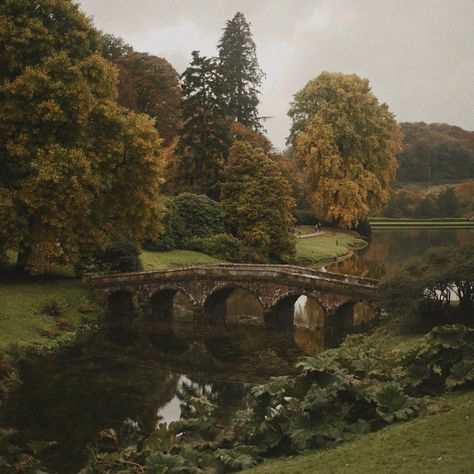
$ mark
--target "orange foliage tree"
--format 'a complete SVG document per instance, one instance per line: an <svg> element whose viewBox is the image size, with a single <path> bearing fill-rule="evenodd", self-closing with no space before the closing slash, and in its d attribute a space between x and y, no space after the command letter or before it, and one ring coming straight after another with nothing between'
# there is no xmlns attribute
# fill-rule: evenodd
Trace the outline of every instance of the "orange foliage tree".
<svg viewBox="0 0 474 474"><path fill-rule="evenodd" d="M396 154L402 150L402 136L399 126L385 104L380 104L371 91L368 80L352 75L324 72L295 95L289 114L293 121L290 139L295 147L297 159L303 163L310 204L317 217L325 221L333 221L345 227L352 227L372 213L382 208L388 202L390 185L396 174Z"/></svg>

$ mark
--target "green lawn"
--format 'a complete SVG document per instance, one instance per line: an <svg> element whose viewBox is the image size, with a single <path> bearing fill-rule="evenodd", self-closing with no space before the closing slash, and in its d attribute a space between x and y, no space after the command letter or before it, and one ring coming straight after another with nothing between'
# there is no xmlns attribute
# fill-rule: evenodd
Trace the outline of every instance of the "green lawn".
<svg viewBox="0 0 474 474"><path fill-rule="evenodd" d="M437 228L474 228L474 222L463 218L451 218L429 219L390 218L376 217L369 219L370 225L374 228L380 229L378 228L388 229L410 227Z"/></svg>
<svg viewBox="0 0 474 474"><path fill-rule="evenodd" d="M314 452L284 460L268 462L257 468L246 471L250 474L318 474L370 474L374 473L419 474L466 474L474 472L474 392L448 396L440 401L439 406L445 406L447 410L434 415L427 415L406 423L393 425L375 433L363 436L351 443L344 444L332 449Z"/></svg>
<svg viewBox="0 0 474 474"><path fill-rule="evenodd" d="M13 344L21 348L30 346L39 345L54 337L58 336L64 332L72 330L78 326L82 318L96 317L100 310L93 302L86 287L79 280L50 280L12 281L0 280L0 349L0 353L6 350ZM42 309L54 302L59 310L57 315L46 314Z"/></svg>
<svg viewBox="0 0 474 474"><path fill-rule="evenodd" d="M350 233L335 231L328 229L324 229L324 234L317 236L297 239L296 248L297 251L295 261L300 264L313 264L331 260L344 255L348 253L351 249L358 248L365 246L366 242Z"/></svg>
<svg viewBox="0 0 474 474"><path fill-rule="evenodd" d="M176 267L210 264L221 263L224 261L200 252L185 250L174 250L170 251L157 252L147 251L143 251L141 255L141 259L144 271L166 269Z"/></svg>

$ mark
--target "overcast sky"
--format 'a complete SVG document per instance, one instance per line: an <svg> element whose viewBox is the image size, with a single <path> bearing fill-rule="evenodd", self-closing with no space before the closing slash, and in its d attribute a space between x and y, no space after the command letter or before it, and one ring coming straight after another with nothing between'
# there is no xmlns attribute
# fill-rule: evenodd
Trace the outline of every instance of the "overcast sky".
<svg viewBox="0 0 474 474"><path fill-rule="evenodd" d="M474 131L474 0L80 0L83 10L92 17L97 28L121 37L138 51L147 52L167 59L180 74L188 65L192 49L207 55L216 55L216 46L226 22L238 11L242 11L250 23L260 64L267 76L262 88L260 115L273 117L265 123L269 137L278 148L283 148L289 129L289 120L286 114L293 94L324 70L356 74L369 79L374 93L381 101L386 102L399 121L447 122Z"/></svg>

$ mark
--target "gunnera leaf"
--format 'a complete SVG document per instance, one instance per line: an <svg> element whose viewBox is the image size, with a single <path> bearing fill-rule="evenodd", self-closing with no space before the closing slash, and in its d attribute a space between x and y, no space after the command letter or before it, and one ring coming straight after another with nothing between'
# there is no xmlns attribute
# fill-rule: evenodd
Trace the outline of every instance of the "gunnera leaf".
<svg viewBox="0 0 474 474"><path fill-rule="evenodd" d="M405 394L402 387L398 384L393 382L380 384L373 394L373 399L377 405L376 410L378 415L384 420L390 423L399 420L399 421L406 420L415 416L418 412L419 406L417 400Z"/></svg>
<svg viewBox="0 0 474 474"><path fill-rule="evenodd" d="M451 369L450 374L445 381L446 388L451 389L461 386L474 381L474 359L469 359L467 360L463 360L453 365Z"/></svg>
<svg viewBox="0 0 474 474"><path fill-rule="evenodd" d="M159 453L154 453L147 458L145 466L145 472L149 474L200 474L201 470L187 463L185 459L178 455L174 455Z"/></svg>

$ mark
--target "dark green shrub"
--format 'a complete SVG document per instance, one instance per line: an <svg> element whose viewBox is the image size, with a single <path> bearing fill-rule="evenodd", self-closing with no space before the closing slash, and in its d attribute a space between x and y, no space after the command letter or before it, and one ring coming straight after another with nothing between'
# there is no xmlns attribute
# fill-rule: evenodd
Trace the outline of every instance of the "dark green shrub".
<svg viewBox="0 0 474 474"><path fill-rule="evenodd" d="M142 268L139 257L140 251L139 247L134 243L126 241L120 241L109 244L104 251L98 253L95 262L95 268L97 271L109 273L120 272L127 272L140 271Z"/></svg>
<svg viewBox="0 0 474 474"><path fill-rule="evenodd" d="M372 229L370 224L368 220L361 220L357 225L357 226L353 229L362 236L368 238L370 238L372 233Z"/></svg>
<svg viewBox="0 0 474 474"><path fill-rule="evenodd" d="M185 227L183 239L195 237L206 237L217 234L224 233L225 229L224 220L219 203L211 199L205 195L199 195L191 193L183 193L174 198L174 204L177 214L181 217L184 222Z"/></svg>
<svg viewBox="0 0 474 474"><path fill-rule="evenodd" d="M175 248L188 248L188 244L190 240L196 237L208 237L212 235L225 233L225 228L224 219L219 204L206 196L190 193L182 193L173 199L169 204L164 217L164 225L165 229L163 234L155 240L144 242L144 248L151 250L171 250Z"/></svg>
<svg viewBox="0 0 474 474"><path fill-rule="evenodd" d="M436 247L429 250L422 256L412 259L405 265L385 278L378 287L378 293L382 306L392 314L418 319L423 316L434 319L438 323L444 319L445 323L453 318L472 318L474 314L474 244L457 247ZM453 305L452 300L455 295L459 302Z"/></svg>
<svg viewBox="0 0 474 474"><path fill-rule="evenodd" d="M206 237L196 237L188 241L187 245L187 249L203 252L217 258L233 261L239 256L242 248L242 243L235 237L227 233L222 233Z"/></svg>
<svg viewBox="0 0 474 474"><path fill-rule="evenodd" d="M143 243L143 247L148 250L159 251L173 250L180 247L184 236L186 233L186 224L183 218L177 210L174 202L170 202L163 219L164 230L163 234L156 239L152 240L148 240Z"/></svg>

